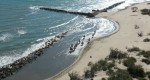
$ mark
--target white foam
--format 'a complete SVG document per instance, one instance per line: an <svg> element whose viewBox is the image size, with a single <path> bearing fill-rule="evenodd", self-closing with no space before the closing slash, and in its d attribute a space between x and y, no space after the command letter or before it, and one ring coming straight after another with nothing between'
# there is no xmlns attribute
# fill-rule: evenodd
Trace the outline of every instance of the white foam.
<svg viewBox="0 0 150 80"><path fill-rule="evenodd" d="M5 65L10 64L17 60L23 58L21 57L29 56L27 55L41 48L46 46L45 43L46 41L52 38L54 38L54 36L50 36L50 37L43 38L41 42L37 43L34 44L29 47L28 49L23 52L23 54L19 55L17 54L5 56L1 56L0 59L0 67L1 67Z"/></svg>
<svg viewBox="0 0 150 80"><path fill-rule="evenodd" d="M85 39L83 41L84 43L81 47L81 43L79 44L73 53L69 54L67 52L67 55L70 55L77 56L81 53L79 52L83 52L82 51L86 46L88 42L88 39L91 38L91 35L86 35ZM68 51L69 53L69 50Z"/></svg>
<svg viewBox="0 0 150 80"><path fill-rule="evenodd" d="M51 37L47 37L42 39L37 40L37 41L41 40L41 42L31 45L31 47L26 50L25 51L22 55L22 57L28 56L29 53L30 55L30 53L35 51L41 48L46 46L45 43L46 42L48 42L46 41L55 37L56 36L49 36Z"/></svg>
<svg viewBox="0 0 150 80"><path fill-rule="evenodd" d="M17 31L19 35L22 35L28 33L24 30L19 30Z"/></svg>
<svg viewBox="0 0 150 80"><path fill-rule="evenodd" d="M72 19L64 23L60 24L56 26L50 27L49 29L57 28L61 26L69 24L71 22L72 22L78 18L78 16L77 16Z"/></svg>
<svg viewBox="0 0 150 80"><path fill-rule="evenodd" d="M13 35L9 33L4 33L6 34L2 34L0 37L0 41L5 42L6 42L12 39L13 37Z"/></svg>
<svg viewBox="0 0 150 80"><path fill-rule="evenodd" d="M0 59L0 67L4 66L5 65L9 64L21 58L21 56L19 55L12 55L14 56L10 55L12 56L1 56Z"/></svg>
<svg viewBox="0 0 150 80"><path fill-rule="evenodd" d="M94 38L92 38L92 34L95 32L90 32L85 34L85 36L86 36L84 40L83 39L84 44L82 47L80 42L80 44L79 44L74 52L70 54L66 54L68 55L72 55L76 56L80 54L80 53L86 46L88 42L89 37L91 41L92 39L93 41L93 39L105 36L109 35L114 32L114 31L116 28L115 22L102 18L95 18L88 20L89 23L95 24L97 24L93 26L97 26L98 30L97 28ZM82 40L82 39L83 38L79 39ZM86 23L86 20L84 20L85 21ZM82 29L81 31L83 31ZM86 29L85 30L86 32ZM69 50L68 51L69 53Z"/></svg>
<svg viewBox="0 0 150 80"><path fill-rule="evenodd" d="M42 6L30 6L29 9L34 10L40 10L38 9Z"/></svg>

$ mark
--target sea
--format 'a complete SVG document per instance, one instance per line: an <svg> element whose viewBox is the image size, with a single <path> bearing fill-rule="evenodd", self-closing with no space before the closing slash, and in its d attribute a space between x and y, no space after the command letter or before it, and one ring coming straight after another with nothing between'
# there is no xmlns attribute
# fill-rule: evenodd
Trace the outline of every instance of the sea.
<svg viewBox="0 0 150 80"><path fill-rule="evenodd" d="M115 22L111 20L96 16L96 17L92 18L88 18L84 16L57 12L40 10L39 7L44 6L52 8L55 8L62 9L70 11L87 12L92 12L92 10L100 10L105 8L113 4L119 2L124 1L126 2L116 7L109 11L115 12L128 6L135 3L140 3L149 0L0 0L0 67L2 67L11 63L12 63L17 60L28 55L29 54L42 47L45 41L52 38L58 34L59 34L65 31L68 31L67 35L52 46L46 49L44 49L44 54L39 57L31 63L28 64L18 71L13 75L3 80L43 80L53 76L57 74L69 66L76 61L81 54L81 52L86 46L90 37L91 41L92 39L92 35L95 31L96 33L93 39L102 37L107 36L115 32L117 28L117 27ZM79 44L74 52L70 54L69 51L70 45L77 43L79 40L85 43L82 45ZM85 36L85 38L83 41L83 36ZM88 64L84 64L82 65L86 65Z"/></svg>

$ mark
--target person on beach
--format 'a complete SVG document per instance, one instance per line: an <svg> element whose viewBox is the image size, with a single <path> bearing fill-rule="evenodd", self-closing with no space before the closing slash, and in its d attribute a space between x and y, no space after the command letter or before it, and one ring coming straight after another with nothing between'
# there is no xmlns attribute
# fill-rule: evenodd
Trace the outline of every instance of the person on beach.
<svg viewBox="0 0 150 80"><path fill-rule="evenodd" d="M79 43L81 42L79 38L78 44L81 44Z"/></svg>
<svg viewBox="0 0 150 80"><path fill-rule="evenodd" d="M90 37L88 40L88 45L90 42Z"/></svg>
<svg viewBox="0 0 150 80"><path fill-rule="evenodd" d="M92 38L94 38L94 36L96 33L96 31L94 31L93 35L92 33Z"/></svg>
<svg viewBox="0 0 150 80"><path fill-rule="evenodd" d="M82 40L86 39L85 38L85 35L84 35Z"/></svg>
<svg viewBox="0 0 150 80"><path fill-rule="evenodd" d="M81 46L85 45L84 44L83 40L81 43Z"/></svg>
<svg viewBox="0 0 150 80"><path fill-rule="evenodd" d="M71 44L69 51L70 54L74 51L73 44Z"/></svg>
<svg viewBox="0 0 150 80"><path fill-rule="evenodd" d="M78 42L77 42L74 47L74 49L76 49L78 45Z"/></svg>

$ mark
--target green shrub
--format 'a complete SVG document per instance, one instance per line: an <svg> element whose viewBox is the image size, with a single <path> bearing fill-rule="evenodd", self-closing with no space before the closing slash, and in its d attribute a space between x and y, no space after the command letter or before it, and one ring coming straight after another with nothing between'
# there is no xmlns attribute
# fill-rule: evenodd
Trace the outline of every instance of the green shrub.
<svg viewBox="0 0 150 80"><path fill-rule="evenodd" d="M147 35L150 35L150 33L147 33Z"/></svg>
<svg viewBox="0 0 150 80"><path fill-rule="evenodd" d="M146 63L148 66L150 63L150 59L142 59L142 62Z"/></svg>
<svg viewBox="0 0 150 80"><path fill-rule="evenodd" d="M112 49L110 50L109 59L123 59L127 57L127 53L120 51L117 49Z"/></svg>
<svg viewBox="0 0 150 80"><path fill-rule="evenodd" d="M101 70L105 71L109 68L111 68L115 65L112 63L108 63L108 62L104 60L100 60L92 66L91 69L97 71L101 71Z"/></svg>
<svg viewBox="0 0 150 80"><path fill-rule="evenodd" d="M150 72L146 72L146 74L149 79L150 80Z"/></svg>
<svg viewBox="0 0 150 80"><path fill-rule="evenodd" d="M112 69L110 69L107 71L106 72L107 75L111 75L115 73L114 72Z"/></svg>
<svg viewBox="0 0 150 80"><path fill-rule="evenodd" d="M150 58L150 51L148 51L142 50L142 51L138 53L138 55L142 55L146 58Z"/></svg>
<svg viewBox="0 0 150 80"><path fill-rule="evenodd" d="M116 63L110 62L109 63L105 60L100 60L94 64L91 65L89 70L87 70L84 72L84 76L86 79L89 78L93 78L97 72L103 70L104 71L109 70L116 65L114 64Z"/></svg>
<svg viewBox="0 0 150 80"><path fill-rule="evenodd" d="M84 73L84 77L85 79L92 78L94 77L94 73L93 75L90 70L86 70Z"/></svg>
<svg viewBox="0 0 150 80"><path fill-rule="evenodd" d="M91 70L96 71L100 71L104 68L102 67L106 67L107 63L108 62L104 60L100 60L94 64L93 65L91 68Z"/></svg>
<svg viewBox="0 0 150 80"><path fill-rule="evenodd" d="M126 70L122 70L120 69L118 70L114 73L109 76L108 79L109 80L134 80L132 78Z"/></svg>
<svg viewBox="0 0 150 80"><path fill-rule="evenodd" d="M93 64L94 63L90 62L89 61L88 66L92 66Z"/></svg>
<svg viewBox="0 0 150 80"><path fill-rule="evenodd" d="M145 75L150 75L150 71L145 73L147 74Z"/></svg>
<svg viewBox="0 0 150 80"><path fill-rule="evenodd" d="M136 24L134 28L136 29L138 29L141 28L137 25Z"/></svg>
<svg viewBox="0 0 150 80"><path fill-rule="evenodd" d="M150 80L150 71L148 72L146 72L146 74L149 79Z"/></svg>
<svg viewBox="0 0 150 80"><path fill-rule="evenodd" d="M107 80L104 78L100 79L103 80Z"/></svg>
<svg viewBox="0 0 150 80"><path fill-rule="evenodd" d="M124 66L129 67L134 66L136 61L137 60L133 57L131 57L127 58L127 59L123 61Z"/></svg>
<svg viewBox="0 0 150 80"><path fill-rule="evenodd" d="M97 62L99 63L98 64L101 66L101 70L105 71L110 69L115 66L115 63L111 62L107 63L109 62L101 60Z"/></svg>
<svg viewBox="0 0 150 80"><path fill-rule="evenodd" d="M150 75L148 75L149 80L150 79Z"/></svg>
<svg viewBox="0 0 150 80"><path fill-rule="evenodd" d="M137 35L138 33L138 37L142 37L143 36L143 32L138 32Z"/></svg>
<svg viewBox="0 0 150 80"><path fill-rule="evenodd" d="M84 77L87 78L93 78L95 75L97 71L106 70L107 70L107 63L108 65L107 61L103 60L100 60L94 64L91 65L89 70L86 70L84 73Z"/></svg>
<svg viewBox="0 0 150 80"><path fill-rule="evenodd" d="M150 39L148 38L146 38L142 41L145 42L150 42Z"/></svg>
<svg viewBox="0 0 150 80"><path fill-rule="evenodd" d="M137 12L138 8L139 7L132 7L131 10L132 8L132 12Z"/></svg>
<svg viewBox="0 0 150 80"><path fill-rule="evenodd" d="M108 63L107 66L108 69L110 69L114 67L115 67L115 63Z"/></svg>
<svg viewBox="0 0 150 80"><path fill-rule="evenodd" d="M150 5L150 3L147 3L147 5Z"/></svg>
<svg viewBox="0 0 150 80"><path fill-rule="evenodd" d="M141 12L141 14L146 15L150 15L150 9L142 9Z"/></svg>
<svg viewBox="0 0 150 80"><path fill-rule="evenodd" d="M77 72L71 72L73 73L68 73L68 75L70 78L70 80L84 80L82 79L81 78L78 74Z"/></svg>
<svg viewBox="0 0 150 80"><path fill-rule="evenodd" d="M132 66L127 68L128 71L131 76L135 78L144 78L145 77L145 73L143 68L142 67L138 65L139 66Z"/></svg>
<svg viewBox="0 0 150 80"><path fill-rule="evenodd" d="M140 47L132 47L134 48L130 48L126 51L131 52L137 52L142 51L138 48Z"/></svg>

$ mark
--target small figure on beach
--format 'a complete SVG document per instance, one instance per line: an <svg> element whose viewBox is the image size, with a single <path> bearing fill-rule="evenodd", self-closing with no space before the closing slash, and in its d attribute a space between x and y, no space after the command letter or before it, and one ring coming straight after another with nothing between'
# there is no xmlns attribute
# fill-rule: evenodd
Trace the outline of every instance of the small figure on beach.
<svg viewBox="0 0 150 80"><path fill-rule="evenodd" d="M73 47L73 44L71 44L70 47Z"/></svg>
<svg viewBox="0 0 150 80"><path fill-rule="evenodd" d="M81 42L79 38L78 44L81 44L79 43Z"/></svg>
<svg viewBox="0 0 150 80"><path fill-rule="evenodd" d="M85 35L84 35L82 40L86 39L85 38Z"/></svg>
<svg viewBox="0 0 150 80"><path fill-rule="evenodd" d="M138 37L142 37L143 36L143 32L142 31L137 33L138 35Z"/></svg>
<svg viewBox="0 0 150 80"><path fill-rule="evenodd" d="M96 33L96 31L94 31L93 35L92 33L92 38L94 38L94 36Z"/></svg>
<svg viewBox="0 0 150 80"><path fill-rule="evenodd" d="M72 43L70 46L69 53L72 54L70 53L74 52L74 47Z"/></svg>
<svg viewBox="0 0 150 80"><path fill-rule="evenodd" d="M75 50L78 45L78 43L79 42L75 43L74 48Z"/></svg>
<svg viewBox="0 0 150 80"><path fill-rule="evenodd" d="M90 37L88 40L88 45L90 42Z"/></svg>
<svg viewBox="0 0 150 80"><path fill-rule="evenodd" d="M137 25L136 24L134 28L136 29L138 29L141 28Z"/></svg>
<svg viewBox="0 0 150 80"><path fill-rule="evenodd" d="M81 43L81 46L85 45L84 44L83 40Z"/></svg>
<svg viewBox="0 0 150 80"><path fill-rule="evenodd" d="M73 47L70 47L69 52L70 54L74 51Z"/></svg>

